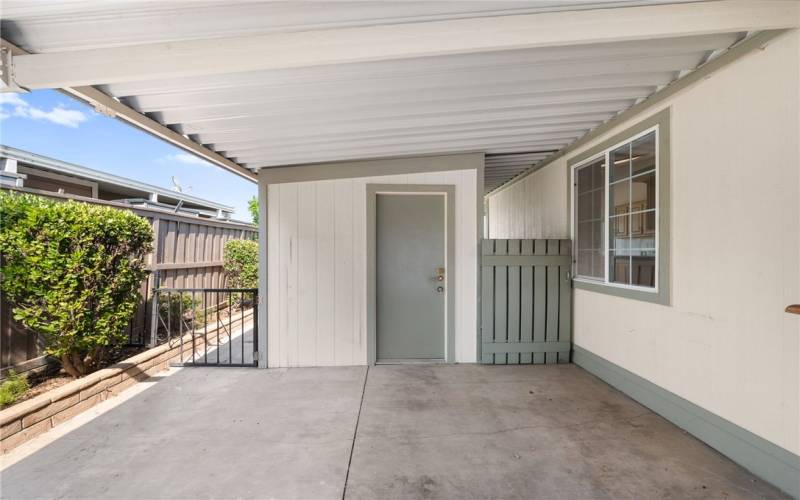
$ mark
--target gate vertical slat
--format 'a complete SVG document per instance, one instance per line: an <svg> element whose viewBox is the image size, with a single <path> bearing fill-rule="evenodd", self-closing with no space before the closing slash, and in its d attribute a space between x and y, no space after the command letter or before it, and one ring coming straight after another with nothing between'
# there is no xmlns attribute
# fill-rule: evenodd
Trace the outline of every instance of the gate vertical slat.
<svg viewBox="0 0 800 500"><path fill-rule="evenodd" d="M567 240L484 240L482 248L483 261L481 267L482 271L482 362L498 364L550 364L569 361L571 346L571 242Z"/></svg>
<svg viewBox="0 0 800 500"><path fill-rule="evenodd" d="M534 306L533 299L533 266L528 265L520 267L520 342L533 342L533 310ZM522 240L520 255L533 255L533 240ZM533 362L533 357L532 353L519 353L519 364L529 364Z"/></svg>
<svg viewBox="0 0 800 500"><path fill-rule="evenodd" d="M508 287L507 277L508 275L508 267L504 265L500 266L495 266L495 296L494 294L495 307L494 342L507 342L508 336L508 315L508 303L507 299ZM507 249L508 241L504 239L498 239L495 243L495 255L507 255ZM495 353L494 358L494 364L506 364L507 356L505 353Z"/></svg>
<svg viewBox="0 0 800 500"><path fill-rule="evenodd" d="M228 336L229 356L228 363L233 365L233 357L232 322L232 292L228 292L228 308L227 312L228 316L228 328L227 330Z"/></svg>
<svg viewBox="0 0 800 500"><path fill-rule="evenodd" d="M534 342L545 342L546 320L547 277L547 270L546 266L534 266ZM546 245L546 240L534 240L534 248L535 246L534 255L545 255L547 250ZM545 353L541 352L537 352L533 354L533 362L536 364L541 364L545 362Z"/></svg>
<svg viewBox="0 0 800 500"><path fill-rule="evenodd" d="M520 266L509 265L507 268L508 278L508 291L507 298L508 302L507 339L508 343L519 343L520 337ZM512 239L508 241L508 249L507 253L510 255L519 255L520 251L520 240ZM507 364L519 364L520 358L518 353L507 353Z"/></svg>
<svg viewBox="0 0 800 500"><path fill-rule="evenodd" d="M494 283L495 277L494 266L482 266L482 312L481 341L483 346L493 342L494 334ZM494 252L494 241L486 239L482 241L482 255L492 255ZM481 360L482 363L493 363L494 357L492 353L489 353L482 349Z"/></svg>
<svg viewBox="0 0 800 500"><path fill-rule="evenodd" d="M559 316L559 325L558 340L561 342L571 342L571 321L572 317L571 304L571 261L569 264L560 266L559 271L561 277L560 281ZM560 243L560 255L572 256L571 242L563 239ZM559 352L558 357L558 363L569 363L569 353Z"/></svg>
<svg viewBox="0 0 800 500"><path fill-rule="evenodd" d="M551 342L558 342L559 310L558 300L559 298L559 287L560 275L558 266L547 266L547 318L546 341ZM547 240L547 255L559 255L560 251L559 246L559 240ZM557 353L546 352L546 364L556 363L558 359Z"/></svg>

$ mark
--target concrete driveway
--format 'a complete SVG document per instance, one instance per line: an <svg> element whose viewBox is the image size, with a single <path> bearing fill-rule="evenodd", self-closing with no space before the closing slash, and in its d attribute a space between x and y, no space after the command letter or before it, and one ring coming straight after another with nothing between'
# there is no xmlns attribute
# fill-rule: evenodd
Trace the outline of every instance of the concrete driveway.
<svg viewBox="0 0 800 500"><path fill-rule="evenodd" d="M221 498L377 499L382 498L600 498L784 498L780 493L708 447L574 365L547 366L409 365L391 366L262 370L243 368L186 368L165 377L153 386L2 471L2 498L184 499Z"/></svg>

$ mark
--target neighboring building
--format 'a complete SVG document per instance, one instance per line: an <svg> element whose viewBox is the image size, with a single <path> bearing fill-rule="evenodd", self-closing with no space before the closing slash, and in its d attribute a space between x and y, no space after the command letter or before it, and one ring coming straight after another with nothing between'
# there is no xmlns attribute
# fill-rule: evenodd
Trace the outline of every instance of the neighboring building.
<svg viewBox="0 0 800 500"><path fill-rule="evenodd" d="M189 194L163 188L115 175L3 145L0 145L0 186L21 188L25 190L35 191L56 192L62 194L123 203L142 208L161 208L185 215L195 215L202 218L212 218L229 220L235 208L196 197Z"/></svg>

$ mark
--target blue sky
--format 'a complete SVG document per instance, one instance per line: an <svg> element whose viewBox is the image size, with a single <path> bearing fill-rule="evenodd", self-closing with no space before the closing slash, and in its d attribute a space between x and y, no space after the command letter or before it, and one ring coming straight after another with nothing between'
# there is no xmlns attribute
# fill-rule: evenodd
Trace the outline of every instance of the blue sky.
<svg viewBox="0 0 800 500"><path fill-rule="evenodd" d="M176 176L184 190L191 185L190 194L235 207L235 219L250 220L246 201L257 193L256 185L120 121L97 113L90 107L56 91L42 90L24 94L0 94L0 143L68 162L130 178L172 190L171 176Z"/></svg>

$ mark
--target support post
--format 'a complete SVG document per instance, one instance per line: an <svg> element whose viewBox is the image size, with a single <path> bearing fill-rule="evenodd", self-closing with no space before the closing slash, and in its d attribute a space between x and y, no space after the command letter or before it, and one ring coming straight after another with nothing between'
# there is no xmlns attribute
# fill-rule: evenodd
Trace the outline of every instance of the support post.
<svg viewBox="0 0 800 500"><path fill-rule="evenodd" d="M158 290L160 287L160 270L153 270L153 283L151 305L151 315L150 336L148 344L149 349L156 346L159 315L159 294Z"/></svg>

